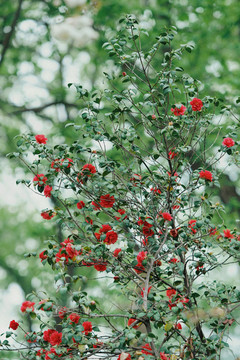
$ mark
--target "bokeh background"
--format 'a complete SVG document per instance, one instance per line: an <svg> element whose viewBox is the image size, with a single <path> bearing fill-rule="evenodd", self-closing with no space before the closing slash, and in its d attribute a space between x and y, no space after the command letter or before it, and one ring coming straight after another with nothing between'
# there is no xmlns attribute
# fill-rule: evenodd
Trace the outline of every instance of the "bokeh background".
<svg viewBox="0 0 240 360"><path fill-rule="evenodd" d="M67 121L74 121L78 116L79 108L75 92L67 87L67 83L78 83L89 89L105 87L103 71L121 71L108 56L102 46L117 25L119 17L127 13L132 13L138 16L141 26L149 32L152 42L164 26L175 26L179 29L174 46L190 42L196 49L182 60L182 66L192 77L201 80L201 97L206 95L219 97L231 106L237 116L240 112L240 107L235 103L239 94L240 76L240 8L239 0L100 0L91 1L83 0L16 0L0 2L0 155L1 159L0 176L0 237L1 241L0 262L0 307L1 311L0 332L6 331L11 319L20 319L19 306L27 293L41 289L51 294L54 280L50 268L44 267L34 257L29 258L23 255L29 252L39 253L44 247L44 241L56 233L60 241L64 236L58 227L42 221L40 214L41 209L52 206L46 198L38 196L22 185L15 185L18 178L32 178L25 167L14 159L8 159L7 154L17 151L15 136L25 132L44 134L54 142L65 142L69 144L78 136L65 126ZM222 202L226 208L225 218L229 228L239 227L240 197L239 170L234 164L229 165L227 160L219 165L222 169L221 188L216 190L216 202ZM222 359L236 359L240 354L240 331L237 324L231 327L230 335L230 350L222 355ZM239 286L240 270L235 264L212 276ZM17 354L4 354L4 358L19 359ZM226 128L229 124L227 117L222 117L222 126ZM83 278L82 287L87 289L88 283ZM98 297L102 295L92 288L92 293ZM28 328L35 327L29 319ZM149 40L147 36L144 40L146 45ZM161 63L161 54L159 54L159 67ZM97 279L91 286L97 286ZM106 287L105 291L113 291Z"/></svg>

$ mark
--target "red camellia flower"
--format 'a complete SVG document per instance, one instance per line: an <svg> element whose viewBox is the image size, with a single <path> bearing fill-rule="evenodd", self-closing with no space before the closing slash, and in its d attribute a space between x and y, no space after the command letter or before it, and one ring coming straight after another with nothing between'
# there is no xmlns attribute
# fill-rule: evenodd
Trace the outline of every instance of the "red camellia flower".
<svg viewBox="0 0 240 360"><path fill-rule="evenodd" d="M100 205L97 203L93 201L92 202L91 204L93 205L95 211L97 211L101 209Z"/></svg>
<svg viewBox="0 0 240 360"><path fill-rule="evenodd" d="M44 251L42 251L39 255L40 260L41 258L41 262L46 259L47 259L48 256L44 254L46 251L45 249Z"/></svg>
<svg viewBox="0 0 240 360"><path fill-rule="evenodd" d="M127 360L131 360L131 355L127 353L123 353L119 354L119 355L117 360L124 360L122 359Z"/></svg>
<svg viewBox="0 0 240 360"><path fill-rule="evenodd" d="M128 320L128 326L130 327L136 320L137 319L131 318ZM141 324L137 324L132 327L135 329L137 329L140 325Z"/></svg>
<svg viewBox="0 0 240 360"><path fill-rule="evenodd" d="M186 111L186 107L183 105L182 104L180 108L176 107L175 108L171 108L171 110L174 114L176 116L184 115L185 111Z"/></svg>
<svg viewBox="0 0 240 360"><path fill-rule="evenodd" d="M118 257L119 253L123 250L120 248L118 248L114 250L113 255L114 257Z"/></svg>
<svg viewBox="0 0 240 360"><path fill-rule="evenodd" d="M43 186L45 183L46 185L47 177L43 174L38 174L33 178L33 182L34 186Z"/></svg>
<svg viewBox="0 0 240 360"><path fill-rule="evenodd" d="M164 352L160 352L160 359L163 360L170 360L170 359Z"/></svg>
<svg viewBox="0 0 240 360"><path fill-rule="evenodd" d="M17 329L19 325L20 324L15 321L16 320L11 320L13 321L10 321L9 328L11 328L13 330L17 330Z"/></svg>
<svg viewBox="0 0 240 360"><path fill-rule="evenodd" d="M122 76L126 77L125 76L128 74L126 72L122 72Z"/></svg>
<svg viewBox="0 0 240 360"><path fill-rule="evenodd" d="M107 232L112 230L112 227L108 224L103 224L99 231L102 235L102 233L107 233Z"/></svg>
<svg viewBox="0 0 240 360"><path fill-rule="evenodd" d="M83 208L84 206L85 208L85 203L82 201L81 201L77 203L77 207L79 210Z"/></svg>
<svg viewBox="0 0 240 360"><path fill-rule="evenodd" d="M174 238L176 238L178 235L178 230L176 229L171 229L170 231L170 235Z"/></svg>
<svg viewBox="0 0 240 360"><path fill-rule="evenodd" d="M176 258L173 258L168 261L170 263L174 263L174 264L179 262L180 261Z"/></svg>
<svg viewBox="0 0 240 360"><path fill-rule="evenodd" d="M199 174L200 178L210 181L211 183L213 179L212 173L210 171L206 170L202 170L202 172L201 170Z"/></svg>
<svg viewBox="0 0 240 360"><path fill-rule="evenodd" d="M104 241L104 243L106 243L108 245L116 243L116 242L118 239L118 235L117 233L113 231L109 231L108 233L107 231L106 237Z"/></svg>
<svg viewBox="0 0 240 360"><path fill-rule="evenodd" d="M229 148L235 145L235 143L233 139L229 137L228 137L224 139L222 143L222 145L223 145Z"/></svg>
<svg viewBox="0 0 240 360"><path fill-rule="evenodd" d="M192 105L192 110L195 111L201 111L201 110L203 106L203 104L201 100L197 98L193 98L193 99L190 103L191 107Z"/></svg>
<svg viewBox="0 0 240 360"><path fill-rule="evenodd" d="M196 234L197 230L194 228L196 225L196 221L197 220L194 219L190 220L188 224L188 228L190 228L193 234Z"/></svg>
<svg viewBox="0 0 240 360"><path fill-rule="evenodd" d="M24 301L21 306L21 310L22 312L26 312L27 309L31 309L32 312L34 312L34 308L35 302L28 301Z"/></svg>
<svg viewBox="0 0 240 360"><path fill-rule="evenodd" d="M41 357L42 355L46 354L47 351L46 350L42 348L43 349L39 349L36 353L36 357L37 356Z"/></svg>
<svg viewBox="0 0 240 360"><path fill-rule="evenodd" d="M175 158L175 157L179 154L174 152L174 151L169 151L168 156L169 159L171 160Z"/></svg>
<svg viewBox="0 0 240 360"><path fill-rule="evenodd" d="M58 331L54 331L50 336L50 340L49 341L52 346L59 345L62 343L62 335L61 331L60 334Z"/></svg>
<svg viewBox="0 0 240 360"><path fill-rule="evenodd" d="M138 253L137 257L137 261L140 263L143 263L141 262L147 258L147 251L142 251Z"/></svg>
<svg viewBox="0 0 240 360"><path fill-rule="evenodd" d="M230 239L234 238L234 236L235 235L231 234L231 230L227 229L222 231L224 232L224 237Z"/></svg>
<svg viewBox="0 0 240 360"><path fill-rule="evenodd" d="M112 208L114 203L115 203L115 201L114 196L110 196L110 194L105 194L107 195L102 195L100 198L100 205L105 208Z"/></svg>
<svg viewBox="0 0 240 360"><path fill-rule="evenodd" d="M48 139L43 135L35 135L36 142L40 144L46 144L46 143Z"/></svg>
<svg viewBox="0 0 240 360"><path fill-rule="evenodd" d="M94 166L91 164L85 164L82 168L82 173L80 174L85 175L89 177L94 174L96 173L96 169L95 166Z"/></svg>
<svg viewBox="0 0 240 360"><path fill-rule="evenodd" d="M51 211L46 211L41 213L42 218L46 220L49 220L53 218L56 214L56 213L50 210Z"/></svg>
<svg viewBox="0 0 240 360"><path fill-rule="evenodd" d="M44 189L44 193L45 197L49 197L50 199L51 196L52 186L46 185Z"/></svg>
<svg viewBox="0 0 240 360"><path fill-rule="evenodd" d="M79 315L75 313L71 313L68 317L71 321L70 324L74 324L72 323L78 324L79 320L80 320L80 316Z"/></svg>
<svg viewBox="0 0 240 360"><path fill-rule="evenodd" d="M143 234L147 237L153 236L154 235L154 231L149 227L147 226L143 226L142 230Z"/></svg>
<svg viewBox="0 0 240 360"><path fill-rule="evenodd" d="M157 187L153 187L149 189L151 190L149 191L156 193L154 194L158 193L156 194L161 194L160 188L159 190Z"/></svg>
<svg viewBox="0 0 240 360"><path fill-rule="evenodd" d="M142 353L147 355L151 355L153 356L152 348L150 346L148 342L147 345L146 343L143 347L142 345L142 349L141 351Z"/></svg>
<svg viewBox="0 0 240 360"><path fill-rule="evenodd" d="M102 272L106 270L107 268L105 263L101 263L103 264L95 264L94 267L97 271Z"/></svg>
<svg viewBox="0 0 240 360"><path fill-rule="evenodd" d="M83 329L85 330L81 331L85 333L85 335L88 335L90 331L91 333L92 331L92 323L88 321L84 322L83 321L82 326L85 328Z"/></svg>
<svg viewBox="0 0 240 360"><path fill-rule="evenodd" d="M172 219L172 218L171 214L167 212L164 212L160 215L162 215L163 219L167 221L171 221Z"/></svg>
<svg viewBox="0 0 240 360"><path fill-rule="evenodd" d="M169 297L170 300L176 293L176 290L172 288L168 288L166 291L166 296Z"/></svg>
<svg viewBox="0 0 240 360"><path fill-rule="evenodd" d="M47 329L49 330L45 330L43 333L43 340L47 342L50 342L50 336L57 330L51 329Z"/></svg>

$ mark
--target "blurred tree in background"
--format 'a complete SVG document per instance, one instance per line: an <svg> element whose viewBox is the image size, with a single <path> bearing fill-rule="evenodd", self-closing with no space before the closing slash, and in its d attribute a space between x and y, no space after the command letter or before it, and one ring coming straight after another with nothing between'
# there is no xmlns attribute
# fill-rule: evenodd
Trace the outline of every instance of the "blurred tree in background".
<svg viewBox="0 0 240 360"><path fill-rule="evenodd" d="M71 129L65 128L66 122L78 119L80 109L73 89L66 87L68 83L80 84L89 89L101 89L105 80L103 72L109 70L119 73L127 69L117 68L113 61L109 60L107 53L102 47L112 33L120 16L126 13L134 13L139 17L142 28L153 32L157 36L162 27L174 25L179 29L178 45L188 42L196 47L190 56L183 58L183 67L193 78L200 79L205 84L198 87L202 95L218 96L231 105L233 113L240 111L236 103L239 85L240 21L240 9L238 0L217 0L213 2L206 0L133 0L129 1L99 0L94 1L80 0L45 0L39 1L25 0L0 3L0 75L1 87L0 104L1 142L0 140L2 197L0 212L2 221L0 228L2 247L0 258L0 279L2 287L6 289L13 283L17 283L23 293L39 288L51 289L52 283L41 274L45 270L36 267L34 260L24 259L23 255L26 251L39 253L43 243L51 233L58 233L60 242L63 236L60 228L42 225L40 210L48 206L46 198L41 201L33 194L31 198L29 193L15 186L15 180L28 171L13 160L9 160L6 155L15 150L14 136L29 131L53 137L57 141L69 144L75 140ZM216 202L221 201L226 205L227 214L231 214L232 225L236 226L240 210L239 202L240 196L238 179L239 169L234 165L228 166L227 162L221 165L225 175L222 180L220 189L216 189ZM224 113L221 117L222 126L227 129L228 123L227 117ZM160 53L155 59L155 65L162 58Z"/></svg>

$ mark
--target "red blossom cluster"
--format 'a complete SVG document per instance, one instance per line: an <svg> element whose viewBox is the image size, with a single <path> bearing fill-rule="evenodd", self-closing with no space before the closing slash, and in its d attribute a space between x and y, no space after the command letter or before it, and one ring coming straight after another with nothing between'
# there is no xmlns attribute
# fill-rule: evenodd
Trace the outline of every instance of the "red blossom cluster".
<svg viewBox="0 0 240 360"><path fill-rule="evenodd" d="M73 260L77 257L75 256L81 255L82 251L81 250L77 251L73 246L73 240L71 240L68 238L61 243L61 247L55 257L57 263L58 262L63 260L67 265L69 259Z"/></svg>

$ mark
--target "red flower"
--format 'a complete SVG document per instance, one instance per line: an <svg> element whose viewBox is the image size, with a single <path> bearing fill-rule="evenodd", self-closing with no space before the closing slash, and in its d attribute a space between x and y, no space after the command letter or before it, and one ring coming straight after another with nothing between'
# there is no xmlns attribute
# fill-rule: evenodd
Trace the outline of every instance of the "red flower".
<svg viewBox="0 0 240 360"><path fill-rule="evenodd" d="M59 318L64 319L64 318L67 313L68 309L66 307L62 307L59 311L58 314Z"/></svg>
<svg viewBox="0 0 240 360"><path fill-rule="evenodd" d="M97 240L100 240L101 234L96 232L94 234Z"/></svg>
<svg viewBox="0 0 240 360"><path fill-rule="evenodd" d="M82 167L82 171L81 175L85 175L89 177L94 174L96 173L96 169L95 166L94 166L91 164L86 164Z"/></svg>
<svg viewBox="0 0 240 360"><path fill-rule="evenodd" d="M46 143L48 139L43 135L35 135L36 142L40 144L46 144Z"/></svg>
<svg viewBox="0 0 240 360"><path fill-rule="evenodd" d="M45 250L43 251L39 254L39 258L41 259L41 262L46 259L47 259L48 256L43 254L47 251Z"/></svg>
<svg viewBox="0 0 240 360"><path fill-rule="evenodd" d="M206 170L202 170L202 172L201 170L199 174L200 178L210 181L211 183L213 179L212 173L210 171Z"/></svg>
<svg viewBox="0 0 240 360"><path fill-rule="evenodd" d="M153 114L152 116L152 120L155 120L156 119L156 115Z"/></svg>
<svg viewBox="0 0 240 360"><path fill-rule="evenodd" d="M114 196L110 196L110 194L105 194L107 195L102 195L100 198L100 205L105 208L112 208L114 203L115 203L115 201Z"/></svg>
<svg viewBox="0 0 240 360"><path fill-rule="evenodd" d="M125 76L128 74L126 72L122 72L122 76L126 77Z"/></svg>
<svg viewBox="0 0 240 360"><path fill-rule="evenodd" d="M97 271L102 272L106 270L107 268L105 264L105 263L101 264L95 264L94 267Z"/></svg>
<svg viewBox="0 0 240 360"><path fill-rule="evenodd" d="M166 212L164 212L160 215L162 215L163 219L167 221L171 221L173 219L170 213Z"/></svg>
<svg viewBox="0 0 240 360"><path fill-rule="evenodd" d="M108 233L107 231L106 237L104 241L104 243L106 243L108 245L116 243L116 242L118 239L118 235L117 233L113 231L109 231Z"/></svg>
<svg viewBox="0 0 240 360"><path fill-rule="evenodd" d="M216 226L215 228L210 228L209 230L209 234L210 236L214 236L216 234L217 230Z"/></svg>
<svg viewBox="0 0 240 360"><path fill-rule="evenodd" d="M77 207L79 210L83 208L84 206L85 208L85 203L82 201L81 201L77 203Z"/></svg>
<svg viewBox="0 0 240 360"><path fill-rule="evenodd" d="M186 109L187 108L183 105L182 104L180 108L176 107L175 108L171 108L171 110L174 114L176 116L184 115Z"/></svg>
<svg viewBox="0 0 240 360"><path fill-rule="evenodd" d="M154 234L154 232L150 227L144 226L142 229L143 234L147 237L153 236Z"/></svg>
<svg viewBox="0 0 240 360"><path fill-rule="evenodd" d="M160 359L163 360L170 360L170 359L164 352L160 352Z"/></svg>
<svg viewBox="0 0 240 360"><path fill-rule="evenodd" d="M45 197L49 197L50 199L51 196L52 186L46 185L44 189L44 193Z"/></svg>
<svg viewBox="0 0 240 360"><path fill-rule="evenodd" d="M196 220L192 219L193 220L190 220L188 224L188 228L190 228L193 234L196 234L197 230L194 228L196 224Z"/></svg>
<svg viewBox="0 0 240 360"><path fill-rule="evenodd" d="M153 225L147 222L145 219L143 221L141 217L139 217L138 225L140 226L143 225L146 227L152 227ZM146 217L147 220L149 218L150 220L150 217Z"/></svg>
<svg viewBox="0 0 240 360"><path fill-rule="evenodd" d="M174 263L174 264L179 262L180 261L176 258L173 258L169 260L169 263Z"/></svg>
<svg viewBox="0 0 240 360"><path fill-rule="evenodd" d="M234 238L234 236L235 235L231 234L231 230L227 229L222 231L224 232L224 237L230 239Z"/></svg>
<svg viewBox="0 0 240 360"><path fill-rule="evenodd" d="M229 148L235 145L235 143L233 139L229 137L228 137L224 139L222 143L222 145L223 145Z"/></svg>
<svg viewBox="0 0 240 360"><path fill-rule="evenodd" d="M83 329L85 330L81 331L85 333L85 335L88 335L90 331L91 333L92 331L92 323L88 321L84 322L83 321L82 326L85 328Z"/></svg>
<svg viewBox="0 0 240 360"><path fill-rule="evenodd" d="M51 329L49 329L43 332L43 340L47 342L50 342L50 336L57 330Z"/></svg>
<svg viewBox="0 0 240 360"><path fill-rule="evenodd" d="M47 177L43 174L37 174L33 179L34 186L42 186L46 183L47 179Z"/></svg>
<svg viewBox="0 0 240 360"><path fill-rule="evenodd" d="M191 107L192 105L192 110L195 111L201 111L201 110L203 106L203 104L201 100L197 98L193 98L193 99L190 103Z"/></svg>
<svg viewBox="0 0 240 360"><path fill-rule="evenodd" d="M153 356L152 348L150 346L148 342L147 345L146 343L143 347L142 345L142 349L141 351L142 353L147 355L151 355Z"/></svg>
<svg viewBox="0 0 240 360"><path fill-rule="evenodd" d="M62 343L62 335L61 331L60 334L58 331L54 331L50 336L50 340L49 341L52 346L59 345Z"/></svg>
<svg viewBox="0 0 240 360"><path fill-rule="evenodd" d="M79 320L80 320L80 316L79 315L75 313L71 313L68 317L71 321L70 324L74 324L72 323L78 324Z"/></svg>
<svg viewBox="0 0 240 360"><path fill-rule="evenodd" d="M144 292L145 288L144 286L141 292L141 296L143 297L144 296ZM149 294L152 287L151 285L149 288L148 286L148 290L147 294Z"/></svg>
<svg viewBox="0 0 240 360"><path fill-rule="evenodd" d="M152 187L151 189L150 187L150 191L156 193L161 194L160 188L159 190L157 187Z"/></svg>
<svg viewBox="0 0 240 360"><path fill-rule="evenodd" d="M127 360L131 360L131 355L127 353L123 353L119 354L119 355L117 360L123 360L121 359ZM125 356L128 355L127 357Z"/></svg>
<svg viewBox="0 0 240 360"><path fill-rule="evenodd" d="M168 156L169 159L171 160L175 158L175 157L179 154L172 151L169 151Z"/></svg>
<svg viewBox="0 0 240 360"><path fill-rule="evenodd" d="M13 330L17 330L17 329L19 325L20 324L15 321L16 320L11 320L13 321L10 321L9 328L11 328Z"/></svg>
<svg viewBox="0 0 240 360"><path fill-rule="evenodd" d="M182 330L182 326L181 323L176 323L174 327L176 328L174 329Z"/></svg>
<svg viewBox="0 0 240 360"><path fill-rule="evenodd" d="M36 353L36 356L40 356L40 357L46 353L46 350L42 348L43 349L39 349Z"/></svg>
<svg viewBox="0 0 240 360"><path fill-rule="evenodd" d="M171 229L170 231L170 235L174 238L176 238L178 235L178 230L176 229Z"/></svg>
<svg viewBox="0 0 240 360"><path fill-rule="evenodd" d="M142 251L138 253L137 258L138 263L142 264L142 261L146 259L147 257L147 251Z"/></svg>
<svg viewBox="0 0 240 360"><path fill-rule="evenodd" d="M34 312L34 308L35 302L28 301L24 301L21 306L21 310L22 312L26 312L27 309L31 309L32 312Z"/></svg>
<svg viewBox="0 0 240 360"><path fill-rule="evenodd" d="M103 224L99 231L102 235L102 233L107 233L107 232L112 230L112 227L108 224Z"/></svg>
<svg viewBox="0 0 240 360"><path fill-rule="evenodd" d="M114 250L113 255L114 257L118 257L119 253L123 250L120 248L118 248Z"/></svg>
<svg viewBox="0 0 240 360"><path fill-rule="evenodd" d="M56 213L50 210L51 211L46 211L41 213L41 216L44 218L42 219L49 220L55 216L56 214Z"/></svg>
<svg viewBox="0 0 240 360"><path fill-rule="evenodd" d="M172 288L168 288L166 291L166 296L169 297L170 300L176 293L176 290Z"/></svg>
<svg viewBox="0 0 240 360"><path fill-rule="evenodd" d="M136 320L137 319L131 318L128 320L128 326L130 327ZM135 329L137 329L140 325L141 324L137 324L132 327Z"/></svg>
<svg viewBox="0 0 240 360"><path fill-rule="evenodd" d="M93 201L92 202L91 204L93 205L95 211L97 211L101 209L98 203L97 203Z"/></svg>

